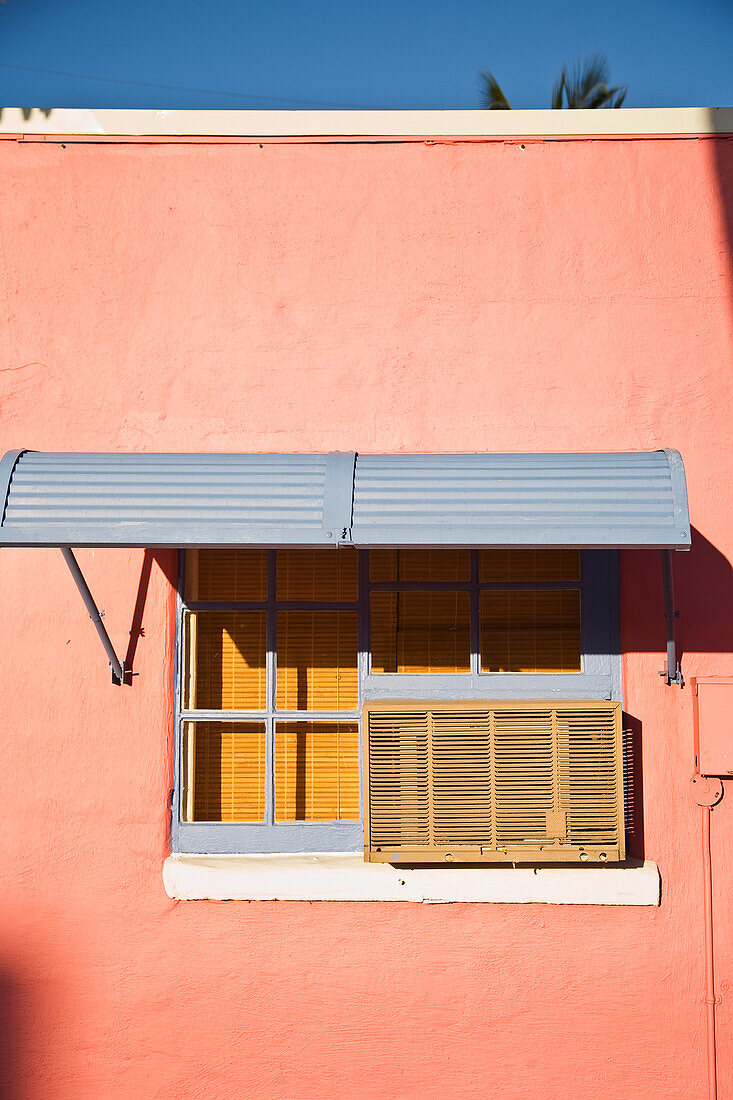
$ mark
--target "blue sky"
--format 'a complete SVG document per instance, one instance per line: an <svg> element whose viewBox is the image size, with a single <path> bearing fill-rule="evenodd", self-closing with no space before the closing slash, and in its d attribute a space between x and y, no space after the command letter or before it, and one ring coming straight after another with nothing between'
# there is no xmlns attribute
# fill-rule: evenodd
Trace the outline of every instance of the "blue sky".
<svg viewBox="0 0 733 1100"><path fill-rule="evenodd" d="M566 0L556 4L536 0L246 0L6 0L0 10L0 106L212 108L469 108L479 106L478 69L493 68L510 102L517 108L547 106L554 76L564 62L598 49L608 54L614 83L629 83L626 106L733 105L733 2L729 0L622 0L604 5Z"/></svg>

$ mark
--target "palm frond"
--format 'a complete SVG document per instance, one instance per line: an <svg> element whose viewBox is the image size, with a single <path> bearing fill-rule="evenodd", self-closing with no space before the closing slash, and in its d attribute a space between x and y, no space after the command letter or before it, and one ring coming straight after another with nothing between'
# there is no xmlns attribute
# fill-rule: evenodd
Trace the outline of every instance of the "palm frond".
<svg viewBox="0 0 733 1100"><path fill-rule="evenodd" d="M597 104L599 86L606 90L609 74L609 66L604 54L596 53L583 60L575 60L571 75L564 69L566 98L568 108L575 109L586 108Z"/></svg>
<svg viewBox="0 0 733 1100"><path fill-rule="evenodd" d="M483 85L482 90L482 105L484 109L493 110L510 110L511 108L495 76L488 70L481 70L480 77Z"/></svg>
<svg viewBox="0 0 733 1100"><path fill-rule="evenodd" d="M605 105L609 108L617 109L621 107L625 99L629 85L624 85L610 90L609 97L609 102Z"/></svg>
<svg viewBox="0 0 733 1100"><path fill-rule="evenodd" d="M552 91L551 104L551 109L561 109L563 105L563 93L565 89L565 85L566 75L564 67L559 76L554 83Z"/></svg>
<svg viewBox="0 0 733 1100"><path fill-rule="evenodd" d="M571 71L566 64L552 86L551 109L565 108L574 109L621 108L628 90L628 85L609 87L609 64L604 54L596 53L574 63ZM482 108L490 110L510 110L511 106L496 78L490 70L485 69L480 72Z"/></svg>
<svg viewBox="0 0 733 1100"><path fill-rule="evenodd" d="M582 103L582 107L586 109L596 109L606 107L610 92L605 82L597 85L590 90Z"/></svg>

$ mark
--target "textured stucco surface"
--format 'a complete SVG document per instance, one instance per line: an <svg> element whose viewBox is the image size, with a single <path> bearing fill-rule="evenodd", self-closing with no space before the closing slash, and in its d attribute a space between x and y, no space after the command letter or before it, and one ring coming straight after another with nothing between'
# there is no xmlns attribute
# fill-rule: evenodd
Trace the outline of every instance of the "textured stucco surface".
<svg viewBox="0 0 733 1100"><path fill-rule="evenodd" d="M624 140L465 144L154 144L1 142L0 393L3 449L472 451L680 448L686 462L695 548L675 563L685 675L733 672L731 373L733 158L724 139ZM663 898L659 908L267 902L171 902L163 890L172 753L173 554L112 551L78 553L117 647L127 649L140 578L150 568L132 688L113 689L101 648L58 551L2 552L2 831L0 835L0 1048L9 1097L425 1098L676 1098L702 1095L705 1080L700 825L687 793L693 752L690 690L667 689L659 676L664 640L659 555L636 551L621 555L625 707L643 730L644 856L660 865ZM732 797L713 814L717 973L721 982L733 976ZM733 998L724 992L719 1017L720 1096L733 1097Z"/></svg>

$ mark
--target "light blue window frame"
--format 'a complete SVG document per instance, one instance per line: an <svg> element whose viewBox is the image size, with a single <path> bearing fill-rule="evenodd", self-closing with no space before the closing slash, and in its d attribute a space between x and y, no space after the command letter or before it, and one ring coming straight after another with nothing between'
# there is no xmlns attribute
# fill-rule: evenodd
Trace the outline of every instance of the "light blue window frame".
<svg viewBox="0 0 733 1100"><path fill-rule="evenodd" d="M471 580L464 582L375 583L369 581L369 550L359 551L359 602L276 601L276 549L268 551L268 592L266 601L186 603L184 599L185 551L180 554L175 656L175 769L172 811L172 851L192 853L318 852L359 851L363 848L362 822L328 822L274 823L274 719L347 721L359 723L359 770L362 777L361 704L376 699L598 699L621 700L621 664L619 610L618 552L614 550L582 550L580 582L479 583L479 550L471 550ZM579 588L581 592L581 672L550 674L496 673L481 672L479 657L479 602L482 589L519 589ZM267 614L267 710L255 712L184 710L182 706L181 664L184 610L265 610ZM373 674L370 669L369 622L369 595L372 590L469 590L471 602L471 672L448 674ZM264 721L266 732L265 820L261 824L188 822L183 821L182 742L184 724L197 721ZM276 706L276 611L320 609L357 610L359 626L359 698L357 711L277 711ZM360 818L363 813L364 789L360 789Z"/></svg>

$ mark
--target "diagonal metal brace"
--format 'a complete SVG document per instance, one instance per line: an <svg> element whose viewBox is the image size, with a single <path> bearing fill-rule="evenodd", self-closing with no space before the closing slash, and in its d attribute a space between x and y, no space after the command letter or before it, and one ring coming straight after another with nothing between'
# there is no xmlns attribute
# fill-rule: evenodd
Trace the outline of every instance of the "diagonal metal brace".
<svg viewBox="0 0 733 1100"><path fill-rule="evenodd" d="M662 567L667 641L666 646L667 656L665 669L659 674L664 676L667 685L676 684L681 687L683 682L680 664L677 657L676 634L676 623L679 613L675 607L671 549L662 549Z"/></svg>
<svg viewBox="0 0 733 1100"><path fill-rule="evenodd" d="M61 551L84 601L86 607L98 633L110 662L112 673L112 682L117 685L122 685L124 681L124 666L117 657L113 646L102 620L102 615L98 609L84 577L73 553L70 547L61 547Z"/></svg>

